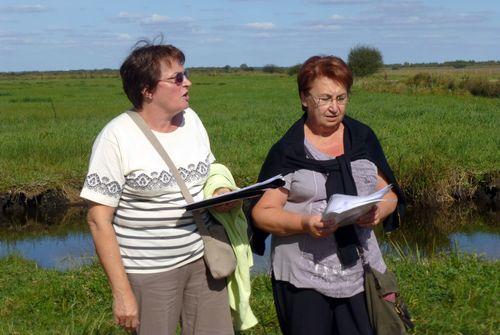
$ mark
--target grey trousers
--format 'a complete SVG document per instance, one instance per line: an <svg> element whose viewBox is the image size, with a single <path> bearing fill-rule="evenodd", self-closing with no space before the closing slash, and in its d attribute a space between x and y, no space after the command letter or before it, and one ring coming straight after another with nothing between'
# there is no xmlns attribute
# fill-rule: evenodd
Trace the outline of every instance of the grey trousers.
<svg viewBox="0 0 500 335"><path fill-rule="evenodd" d="M127 274L139 306L140 320L138 335L174 335L181 317L181 334L186 335L194 334L199 335L218 334L216 335L234 334L231 318L225 279L217 280L211 276L202 258L176 269L164 272L151 274Z"/></svg>

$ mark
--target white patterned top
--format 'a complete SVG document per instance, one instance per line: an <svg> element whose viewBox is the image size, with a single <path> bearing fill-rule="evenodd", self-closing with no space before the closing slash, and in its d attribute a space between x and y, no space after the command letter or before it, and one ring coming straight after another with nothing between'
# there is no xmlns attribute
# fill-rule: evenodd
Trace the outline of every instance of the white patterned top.
<svg viewBox="0 0 500 335"><path fill-rule="evenodd" d="M192 214L181 207L186 203L174 178L166 164L138 127L127 114L123 113L112 120L106 125L94 142L88 173L80 196L91 201L116 208L113 223L126 273L152 273L161 272L176 268L200 258L203 254L203 243L194 222ZM208 136L202 122L194 111L188 108L183 112L184 120L181 126L171 133L161 133L153 131L177 167L195 201L203 199L202 188L208 176L210 165L215 159L211 151Z"/></svg>

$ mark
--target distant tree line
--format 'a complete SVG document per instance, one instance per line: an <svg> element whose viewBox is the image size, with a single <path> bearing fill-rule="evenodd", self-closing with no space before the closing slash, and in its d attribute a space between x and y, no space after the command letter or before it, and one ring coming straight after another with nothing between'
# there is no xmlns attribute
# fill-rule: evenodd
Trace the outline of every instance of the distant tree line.
<svg viewBox="0 0 500 335"><path fill-rule="evenodd" d="M382 55L376 48L363 46L352 48L347 62L356 76L361 76L368 75L375 72L381 67L389 68L393 69L419 67L443 67L464 68L470 66L500 66L500 61L496 60L483 61L463 60L448 61L440 63L436 62L420 63L412 63L406 62L402 63L382 64ZM117 69L106 68L102 69L87 70L83 69L73 70L49 71L31 71L9 72L0 72L0 77L2 78L22 76L27 77L36 77L40 79L46 79L64 77L91 78L94 74L97 77L111 77L120 76ZM193 72L214 72L219 73L252 72L257 71L272 74L286 74L293 76L297 74L302 64L300 63L290 66L280 66L273 64L267 64L260 67L248 65L244 63L239 66L234 66L226 65L222 67L190 67L189 70Z"/></svg>
<svg viewBox="0 0 500 335"><path fill-rule="evenodd" d="M454 61L447 61L440 63L436 62L420 63L409 63L409 62L389 64L385 64L385 68L386 67L394 69L409 67L445 67L464 68L468 66L496 66L500 65L500 61L492 60L485 61L463 60L456 60Z"/></svg>
<svg viewBox="0 0 500 335"><path fill-rule="evenodd" d="M89 78L106 78L119 77L119 71L115 69L106 68L102 69L87 70L83 69L73 70L45 71L31 71L9 72L0 72L0 78L4 79L21 77L26 78L35 78L41 80L48 79L71 78L80 78L84 79Z"/></svg>
<svg viewBox="0 0 500 335"><path fill-rule="evenodd" d="M382 54L377 48L366 46L355 46L350 52L347 61L355 76L363 76L371 74L375 72L382 67L394 69L408 67L446 67L463 68L469 66L476 66L480 65L485 66L500 66L500 61L491 60L487 61L462 60L448 61L441 63L436 62L422 63L409 63L409 62L389 64L383 64ZM243 71L247 72L258 71L273 74L287 74L291 76L297 74L302 64L300 63L290 66L280 66L273 64L267 64L261 67L255 66L248 66L245 62L238 67L227 65L223 67L191 67L190 70L202 72L206 71L229 72L236 72Z"/></svg>

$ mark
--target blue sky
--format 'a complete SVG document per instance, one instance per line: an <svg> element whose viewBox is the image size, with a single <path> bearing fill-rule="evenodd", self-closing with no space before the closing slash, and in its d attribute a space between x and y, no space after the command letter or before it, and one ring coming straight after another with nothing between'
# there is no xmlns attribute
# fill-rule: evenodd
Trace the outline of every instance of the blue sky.
<svg viewBox="0 0 500 335"><path fill-rule="evenodd" d="M500 60L500 3L496 0L457 1L445 0L416 0L412 1L376 0L276 0L184 0L180 1L156 0L146 1L128 0L44 1L0 0L0 71L56 70L118 68L136 41L142 38L152 39L162 33L166 42L176 45L186 53L188 66L238 66L243 63L253 67L271 64L287 66L302 62L313 54L332 54L346 58L351 47L360 44L375 46L382 51L385 63L446 61L455 59Z"/></svg>

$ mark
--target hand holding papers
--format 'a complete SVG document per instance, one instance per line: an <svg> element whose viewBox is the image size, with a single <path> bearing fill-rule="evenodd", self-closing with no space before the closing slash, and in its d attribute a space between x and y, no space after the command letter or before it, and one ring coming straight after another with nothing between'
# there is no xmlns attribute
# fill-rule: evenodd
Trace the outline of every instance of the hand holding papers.
<svg viewBox="0 0 500 335"><path fill-rule="evenodd" d="M192 210L215 206L232 201L254 197L263 194L267 189L271 189L280 187L284 185L285 183L281 175L278 175L273 177L262 182L251 185L250 186L207 199L192 203L185 206L185 210Z"/></svg>
<svg viewBox="0 0 500 335"><path fill-rule="evenodd" d="M330 220L332 219L341 226L351 224L355 222L357 218L368 212L374 205L381 201L384 201L383 197L389 192L392 186L389 185L367 196L354 196L342 194L332 194L322 215L322 220Z"/></svg>

